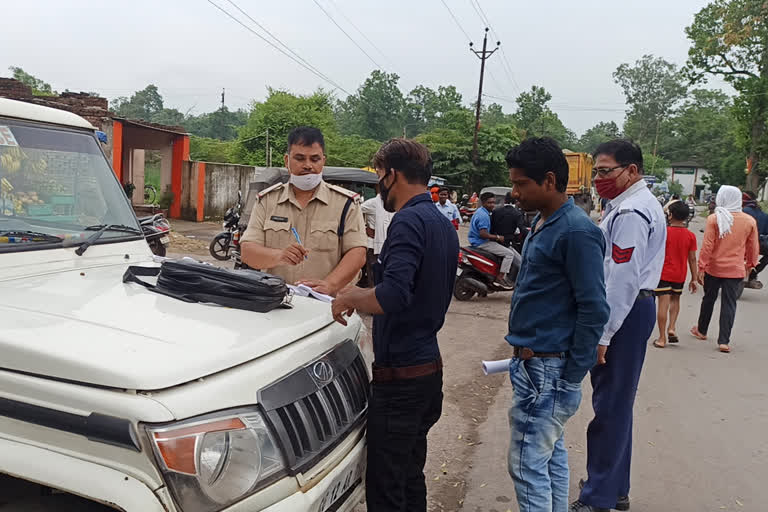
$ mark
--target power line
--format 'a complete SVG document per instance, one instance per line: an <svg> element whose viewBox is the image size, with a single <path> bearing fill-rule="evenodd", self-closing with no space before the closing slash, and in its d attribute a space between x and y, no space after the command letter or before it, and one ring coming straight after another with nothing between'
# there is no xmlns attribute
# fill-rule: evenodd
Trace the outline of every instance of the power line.
<svg viewBox="0 0 768 512"><path fill-rule="evenodd" d="M378 46L372 41L368 38L364 31L358 28L356 24L348 17L346 15L342 9L332 0L328 0L341 14L344 19L370 44L383 58L390 62L390 60Z"/></svg>
<svg viewBox="0 0 768 512"><path fill-rule="evenodd" d="M551 106L557 108L558 110L573 111L586 111L609 112L626 112L626 108L614 108L591 106L584 106L556 103L552 103ZM512 103L516 103L516 100L512 98L487 94L484 93L483 96L502 101Z"/></svg>
<svg viewBox="0 0 768 512"><path fill-rule="evenodd" d="M366 50L361 47L344 29L317 0L313 0L314 2L332 22L364 55L375 65L377 69L383 69L370 55Z"/></svg>
<svg viewBox="0 0 768 512"><path fill-rule="evenodd" d="M306 60L285 44L276 36L241 8L232 0L226 0L252 22L265 32L286 50L303 62L317 73L323 77L326 81L331 82L330 78L325 75L312 65Z"/></svg>
<svg viewBox="0 0 768 512"><path fill-rule="evenodd" d="M443 5L450 15L457 26L465 36L469 42L470 40L471 42L471 38L456 17L453 12L444 0L440 0Z"/></svg>
<svg viewBox="0 0 768 512"><path fill-rule="evenodd" d="M470 0L473 7L483 23L490 28L492 35L498 40L500 40L498 34L494 29L483 9L480 3L480 0ZM514 77L514 73L512 72L512 68L503 46L501 47L502 61L502 66L508 78L512 83L517 92L521 90ZM477 4L475 8L475 3Z"/></svg>
<svg viewBox="0 0 768 512"><path fill-rule="evenodd" d="M261 39L275 49L301 66L314 74L319 78L347 94L348 95L352 95L338 84L324 76L323 74L316 71L291 55L284 50L273 43L247 25L220 6L215 3L211 0L206 0L211 4L231 19L243 27L247 30Z"/></svg>

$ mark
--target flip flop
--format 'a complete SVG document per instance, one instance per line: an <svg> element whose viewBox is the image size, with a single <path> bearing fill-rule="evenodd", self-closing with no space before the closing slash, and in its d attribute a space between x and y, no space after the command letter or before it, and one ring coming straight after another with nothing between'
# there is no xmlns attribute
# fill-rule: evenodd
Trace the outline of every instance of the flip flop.
<svg viewBox="0 0 768 512"><path fill-rule="evenodd" d="M719 349L720 352L725 353L730 353L730 347L727 345L719 345L718 349Z"/></svg>
<svg viewBox="0 0 768 512"><path fill-rule="evenodd" d="M691 335L700 340L705 340L707 339L706 335L702 335L698 330L697 326L695 326L691 328L690 333Z"/></svg>
<svg viewBox="0 0 768 512"><path fill-rule="evenodd" d="M679 340L675 333L668 332L668 342L671 343L677 343L680 341Z"/></svg>
<svg viewBox="0 0 768 512"><path fill-rule="evenodd" d="M654 347L662 349L666 347L666 345L657 344L659 340L655 340L653 343L653 345Z"/></svg>

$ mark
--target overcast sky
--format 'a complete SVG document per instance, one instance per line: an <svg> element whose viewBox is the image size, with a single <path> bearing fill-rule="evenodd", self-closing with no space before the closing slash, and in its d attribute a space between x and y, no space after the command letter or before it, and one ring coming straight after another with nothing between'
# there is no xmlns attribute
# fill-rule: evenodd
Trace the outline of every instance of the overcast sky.
<svg viewBox="0 0 768 512"><path fill-rule="evenodd" d="M18 66L51 83L56 90L96 91L109 98L128 95L152 82L159 87L168 107L200 113L218 108L222 86L226 88L226 106L236 109L265 96L267 85L306 94L319 87L334 88L275 50L204 0L25 0L21 2L3 2L0 36L0 76L9 76L8 66ZM515 111L514 98L533 84L545 87L554 96L551 105L568 127L579 134L599 121L623 121L624 97L610 75L618 65L651 53L683 65L689 45L683 30L708 0L478 0L504 50L489 58L484 92L507 100L483 98L503 104L507 112ZM340 31L317 5L317 1L384 70L400 74L400 87L405 93L415 86L457 85L467 104L476 98L480 61L468 51L468 40L439 0L232 0L308 62L347 91L353 92L377 66ZM466 32L480 45L485 26L470 0L445 0ZM262 32L227 0L212 0L254 29ZM376 46L365 40L355 26ZM505 57L512 73L504 68Z"/></svg>

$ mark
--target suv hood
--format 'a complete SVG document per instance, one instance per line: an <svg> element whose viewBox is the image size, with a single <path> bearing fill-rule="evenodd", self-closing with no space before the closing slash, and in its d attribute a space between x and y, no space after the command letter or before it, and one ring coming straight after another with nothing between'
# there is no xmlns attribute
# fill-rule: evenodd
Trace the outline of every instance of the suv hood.
<svg viewBox="0 0 768 512"><path fill-rule="evenodd" d="M279 309L266 313L257 313L212 305L192 304L154 293L138 285L122 283L125 264L44 275L0 282L0 367L44 376L109 387L137 390L156 390L182 384L238 365L274 351L333 323L329 305L312 299L293 297L293 309Z"/></svg>

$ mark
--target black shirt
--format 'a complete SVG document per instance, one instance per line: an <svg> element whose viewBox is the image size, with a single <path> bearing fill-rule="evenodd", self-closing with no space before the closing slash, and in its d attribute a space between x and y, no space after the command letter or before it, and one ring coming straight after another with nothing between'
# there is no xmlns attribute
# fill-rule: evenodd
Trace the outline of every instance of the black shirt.
<svg viewBox="0 0 768 512"><path fill-rule="evenodd" d="M376 365L383 367L398 367L416 365L436 360L440 356L437 340L437 332L441 329L452 296L458 261L459 244L455 227L434 206L429 194L425 193L414 197L393 217L378 262L373 266L377 285L375 289L376 298L384 311L384 315L375 315L373 322L373 342Z"/></svg>
<svg viewBox="0 0 768 512"><path fill-rule="evenodd" d="M524 213L516 207L510 204L495 208L491 217L491 233L504 236L504 238L511 241L517 229L524 232L527 225Z"/></svg>

